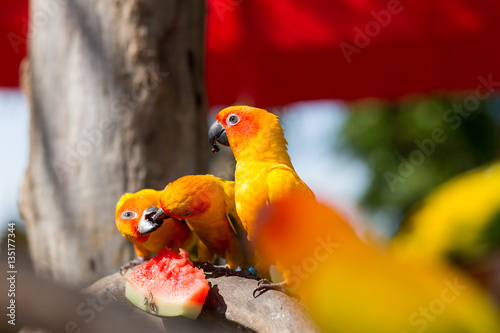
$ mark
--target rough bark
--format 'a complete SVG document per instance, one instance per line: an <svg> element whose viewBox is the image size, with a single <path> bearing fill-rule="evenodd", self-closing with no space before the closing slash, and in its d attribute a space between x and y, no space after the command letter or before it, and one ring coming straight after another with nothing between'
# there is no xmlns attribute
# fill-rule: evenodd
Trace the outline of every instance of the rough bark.
<svg viewBox="0 0 500 333"><path fill-rule="evenodd" d="M84 289L69 287L37 277L33 273L24 241L21 235L16 236L16 293L15 297L16 313L15 326L8 324L6 320L0 321L0 332L44 333L49 332L117 332L122 333L145 332L308 332L319 332L305 308L296 300L280 292L271 290L254 299L252 293L257 284L256 280L237 277L225 277L213 278L208 274L207 279L211 287L201 313L197 320L192 320L181 317L158 317L136 308L125 297L125 278L118 273L105 276ZM0 290L9 290L10 280L0 278ZM7 251L0 251L0 262L7 262Z"/></svg>
<svg viewBox="0 0 500 333"><path fill-rule="evenodd" d="M320 332L310 317L305 308L294 299L280 292L271 290L256 298L251 294L257 285L257 281L238 277L207 278L211 287L200 316L195 321L181 317L158 317L147 313L135 307L124 297L125 291L125 278L116 272L96 282L84 291L92 297L112 297L113 301L109 304L121 306L129 318L133 316L152 327L156 327L162 332L263 332Z"/></svg>
<svg viewBox="0 0 500 333"><path fill-rule="evenodd" d="M83 285L111 272L132 257L131 247L116 229L114 221L115 205L121 194L147 187L160 189L170 181L186 174L205 172L209 149L206 138L206 101L203 82L203 57L205 21L205 2L198 0L31 0L30 5L31 28L29 42L29 64L23 85L28 92L31 107L30 158L22 190L21 213L26 222L31 256L38 273L66 283Z"/></svg>

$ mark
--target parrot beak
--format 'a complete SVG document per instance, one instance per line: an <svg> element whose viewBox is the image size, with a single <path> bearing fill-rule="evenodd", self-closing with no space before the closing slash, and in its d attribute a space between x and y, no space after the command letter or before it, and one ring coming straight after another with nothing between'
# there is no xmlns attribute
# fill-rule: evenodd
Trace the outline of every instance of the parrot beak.
<svg viewBox="0 0 500 333"><path fill-rule="evenodd" d="M160 208L161 209L158 209L154 215L151 215L151 221L158 223L159 222L164 222L162 221L171 217L167 214Z"/></svg>
<svg viewBox="0 0 500 333"><path fill-rule="evenodd" d="M163 213L163 211L154 206L149 206L144 212L142 217L137 226L137 229L140 235L145 235L150 233L158 229L163 223L163 219L159 220L154 220L154 216L156 216L157 212L160 211Z"/></svg>
<svg viewBox="0 0 500 333"><path fill-rule="evenodd" d="M211 126L208 131L209 143L211 144L212 148L212 152L214 153L219 152L220 148L217 144L217 142L225 146L229 146L229 143L226 132L223 126L219 121L215 121Z"/></svg>

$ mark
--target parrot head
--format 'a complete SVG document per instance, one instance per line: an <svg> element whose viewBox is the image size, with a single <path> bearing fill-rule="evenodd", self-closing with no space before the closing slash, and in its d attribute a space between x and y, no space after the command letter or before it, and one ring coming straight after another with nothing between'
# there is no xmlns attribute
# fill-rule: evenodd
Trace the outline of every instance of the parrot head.
<svg viewBox="0 0 500 333"><path fill-rule="evenodd" d="M127 193L122 196L116 206L116 211L115 220L117 227L124 237L135 243L140 243L144 242L149 238L149 234L160 227L162 223L152 223L151 218L158 210L158 204L159 192L157 191L146 189L133 194L131 193Z"/></svg>
<svg viewBox="0 0 500 333"><path fill-rule="evenodd" d="M215 118L216 120L211 126L209 130L209 141L212 146L212 152L219 152L218 143L226 146L230 146L237 159L241 152L249 147L253 147L257 154L265 153L265 151L269 151L270 145L274 145L278 147L286 147L286 142L284 138L283 131L276 115L270 113L265 110L248 106L232 106L220 111Z"/></svg>
<svg viewBox="0 0 500 333"><path fill-rule="evenodd" d="M166 218L173 217L180 219L187 219L202 213L208 209L212 200L211 194L216 193L215 183L205 176L198 175L194 176L184 176L166 186L160 197L159 202L160 208L153 218L154 221L159 221Z"/></svg>

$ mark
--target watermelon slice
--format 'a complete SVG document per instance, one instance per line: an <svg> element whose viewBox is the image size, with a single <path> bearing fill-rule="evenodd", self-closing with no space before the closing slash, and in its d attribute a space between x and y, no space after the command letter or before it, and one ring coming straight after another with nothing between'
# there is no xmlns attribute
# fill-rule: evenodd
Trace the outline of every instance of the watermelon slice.
<svg viewBox="0 0 500 333"><path fill-rule="evenodd" d="M188 252L182 248L179 253L174 252L166 248L159 253L153 258L140 266L130 273L126 278L126 282L125 297L136 306L147 312L161 316L183 316L189 318L196 319L200 313L209 290L209 286L203 270L193 267L192 262L188 258Z"/></svg>

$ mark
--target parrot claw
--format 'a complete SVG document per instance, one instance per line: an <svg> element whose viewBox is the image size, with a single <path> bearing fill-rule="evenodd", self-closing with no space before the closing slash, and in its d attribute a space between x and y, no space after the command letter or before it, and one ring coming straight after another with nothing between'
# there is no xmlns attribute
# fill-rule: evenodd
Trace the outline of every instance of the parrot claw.
<svg viewBox="0 0 500 333"><path fill-rule="evenodd" d="M273 283L266 279L260 279L258 282L257 287L254 289L253 294L254 298L258 297L264 293L270 290L276 290L282 292L288 296L297 298L296 297L298 295L294 294L287 290L287 282L285 281L277 283Z"/></svg>
<svg viewBox="0 0 500 333"><path fill-rule="evenodd" d="M258 278L256 275L255 270L251 269L245 269L238 271L231 269L226 265L215 265L210 262L194 262L194 266L200 269L203 269L205 273L210 275L209 277L213 278L217 278L223 276L227 277L230 276L237 276L245 278L258 280Z"/></svg>
<svg viewBox="0 0 500 333"><path fill-rule="evenodd" d="M228 266L224 265L215 265L212 263L208 261L204 261L200 262L193 262L194 266L200 269L203 269L205 273L212 273L218 269L225 268Z"/></svg>
<svg viewBox="0 0 500 333"><path fill-rule="evenodd" d="M130 269L143 263L147 261L146 258L142 257L137 257L126 264L121 266L119 269L120 274L123 276L124 276L126 272Z"/></svg>
<svg viewBox="0 0 500 333"><path fill-rule="evenodd" d="M219 268L215 270L212 274L212 277L216 278L222 276L228 277L229 276L236 276L248 279L260 280L259 279L251 270L247 269L243 269L238 271L225 267L223 268Z"/></svg>
<svg viewBox="0 0 500 333"><path fill-rule="evenodd" d="M213 278L217 278L223 276L229 276L231 270L229 268L225 267L215 269L211 274L212 279Z"/></svg>

